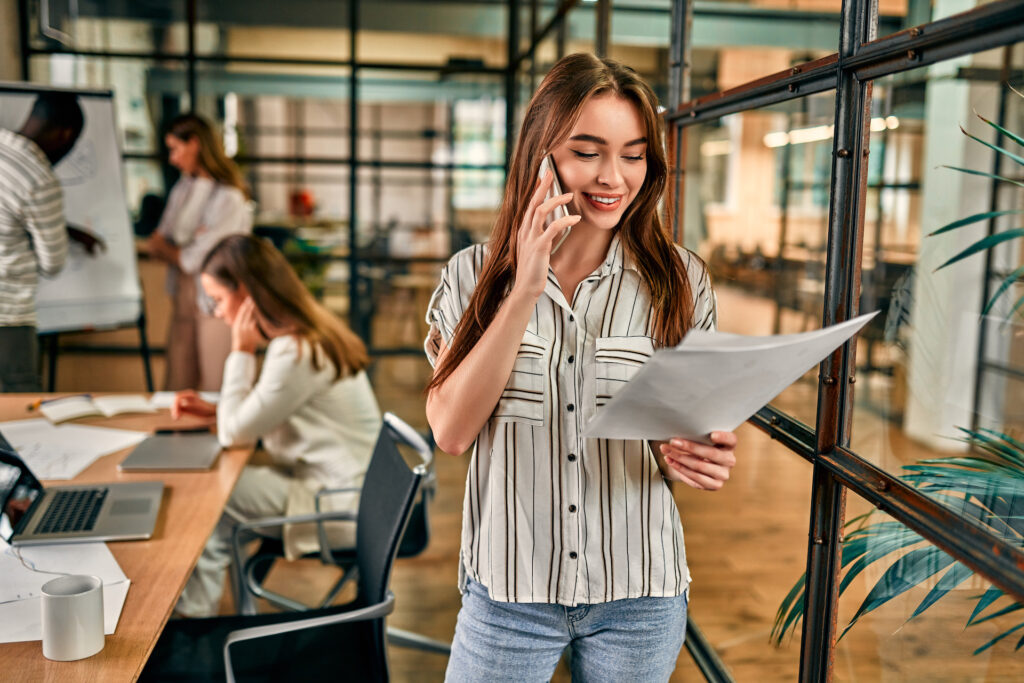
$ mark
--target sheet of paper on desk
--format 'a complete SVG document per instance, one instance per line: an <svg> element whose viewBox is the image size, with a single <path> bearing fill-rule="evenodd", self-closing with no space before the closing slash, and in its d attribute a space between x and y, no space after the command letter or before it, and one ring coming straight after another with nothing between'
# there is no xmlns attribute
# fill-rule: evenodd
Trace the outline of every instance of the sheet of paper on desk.
<svg viewBox="0 0 1024 683"><path fill-rule="evenodd" d="M0 642L21 642L41 639L41 586L57 575L40 573L26 567L57 572L97 575L103 580L105 634L114 634L130 583L105 543L69 544L20 548L21 557L26 561L24 566L11 547L0 540L0 576L4 577L0 585Z"/></svg>
<svg viewBox="0 0 1024 683"><path fill-rule="evenodd" d="M143 432L86 425L63 424L54 426L46 418L0 422L0 432L9 441L38 479L71 479L101 456L138 444L148 435Z"/></svg>
<svg viewBox="0 0 1024 683"><path fill-rule="evenodd" d="M663 440L677 435L705 441L709 432L733 430L856 333L875 315L876 311L824 329L799 334L756 337L692 330L678 347L658 351L614 397L597 411L584 430L584 437L598 438Z"/></svg>
<svg viewBox="0 0 1024 683"><path fill-rule="evenodd" d="M152 394L149 400L151 406L156 409L167 408L171 407L176 392L170 391L159 391ZM219 400L219 392L201 391L197 393L204 400L216 404Z"/></svg>

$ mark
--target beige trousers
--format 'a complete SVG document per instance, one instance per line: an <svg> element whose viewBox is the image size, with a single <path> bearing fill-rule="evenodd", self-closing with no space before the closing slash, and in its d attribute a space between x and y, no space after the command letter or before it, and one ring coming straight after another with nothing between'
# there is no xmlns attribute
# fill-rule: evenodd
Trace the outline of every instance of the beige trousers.
<svg viewBox="0 0 1024 683"><path fill-rule="evenodd" d="M240 522L285 514L291 480L283 471L272 466L246 466L243 471L226 505L222 516L202 552L196 566L179 599L175 610L180 616L195 617L205 617L217 615L228 569L231 562L231 545L234 528ZM281 528L269 528L262 530L263 535L280 538Z"/></svg>
<svg viewBox="0 0 1024 683"><path fill-rule="evenodd" d="M164 389L170 391L193 389L204 391L220 391L224 365L231 348L231 329L226 323L200 311L197 300L197 287L195 278L179 271L172 302L173 308L166 346L166 373Z"/></svg>

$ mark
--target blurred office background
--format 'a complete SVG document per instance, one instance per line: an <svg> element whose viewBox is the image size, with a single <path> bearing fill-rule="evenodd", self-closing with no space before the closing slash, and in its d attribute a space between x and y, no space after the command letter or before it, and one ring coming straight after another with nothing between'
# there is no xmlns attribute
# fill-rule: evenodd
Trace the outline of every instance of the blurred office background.
<svg viewBox="0 0 1024 683"><path fill-rule="evenodd" d="M1024 85L1024 49L1011 24L964 19L975 41L941 58L879 71L870 91L865 162L855 187L833 178L837 109L837 87L791 82L787 95L758 96L759 80L834 70L841 81L853 72L833 62L843 25L840 0L615 0L610 2L353 0L10 0L0 3L0 79L114 90L130 210L140 237L152 229L173 180L160 131L170 118L193 109L216 121L252 189L257 229L287 253L311 289L367 341L375 358L373 378L383 406L424 427L422 389L430 373L421 349L424 311L442 265L456 249L486 239L501 200L509 145L534 86L559 56L576 51L600 52L630 64L654 86L667 110L693 113L669 121L678 182L666 208L677 239L709 262L718 295L721 330L749 334L786 334L820 327L836 297L829 261L830 213L838 188L850 195L862 221L862 242L841 251L862 311L881 310L858 342L853 400L838 407L852 458L894 478L920 460L968 452L956 428L990 428L1019 438L1024 421L1024 354L1019 317L1005 317L1023 293L1016 279L991 315L981 316L984 300L1022 260L1018 241L936 273L935 268L974 239L1020 225L1013 214L975 224L968 235L926 236L951 221L977 213L1022 208L1023 186L945 169L962 166L1021 181L1021 166L960 133L959 127L1019 154L1022 149L975 117L975 112L1024 135L1024 101L1005 84ZM800 623L778 648L768 638L778 609L821 540L808 524L822 508L822 477L834 477L844 494L846 521L878 507L907 523L915 501L883 487L866 499L855 478L823 470L784 438L783 426L820 432L832 399L816 368L773 401L763 423L744 426L733 481L719 494L677 490L693 574L691 614L700 631L681 655L677 680L712 677L716 661L738 681L814 680ZM884 573L902 551L866 568L834 603L838 636L878 580L911 584L822 651L836 681L1004 681L1024 679L1017 632L977 654L976 649L1022 623L1017 611L964 628L982 593L1000 598L994 610L1014 603L994 591L1023 580L941 534L932 539L970 568L982 568L920 616L910 617L949 564L905 575ZM395 624L450 639L459 602L455 587L462 485L468 458L442 458L432 545L423 555L397 563ZM142 390L132 331L62 336L58 390ZM972 10L1024 18L1020 1L878 0L876 38ZM152 342L163 343L167 308L158 265L141 263ZM393 675L400 680L441 680L443 659L395 650ZM1019 549L1022 530L1013 497L1005 501L1005 531L978 530ZM320 568L282 567L276 579L300 593ZM944 518L919 505L915 529ZM714 99L730 91L736 104L718 116Z"/></svg>

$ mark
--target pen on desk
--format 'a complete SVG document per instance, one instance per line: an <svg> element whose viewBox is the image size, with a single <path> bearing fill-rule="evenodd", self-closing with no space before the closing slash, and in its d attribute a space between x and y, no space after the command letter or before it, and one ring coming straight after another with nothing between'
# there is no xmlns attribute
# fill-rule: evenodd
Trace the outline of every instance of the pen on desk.
<svg viewBox="0 0 1024 683"><path fill-rule="evenodd" d="M91 394L87 393L82 393L78 394L73 394L66 396L56 397L47 399L39 398L29 403L26 409L31 412L39 409L42 404L78 397L91 398Z"/></svg>

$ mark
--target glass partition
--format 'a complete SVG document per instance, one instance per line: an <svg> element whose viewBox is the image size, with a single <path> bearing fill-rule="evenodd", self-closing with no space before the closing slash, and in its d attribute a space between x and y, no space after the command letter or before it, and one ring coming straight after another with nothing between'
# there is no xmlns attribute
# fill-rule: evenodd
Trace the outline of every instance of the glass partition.
<svg viewBox="0 0 1024 683"><path fill-rule="evenodd" d="M680 216L685 228L687 246L696 249L709 265L717 293L720 330L755 335L792 333L819 328L822 318L831 150L832 96L820 95L728 116L686 129L686 190ZM815 424L817 372L816 366L772 403L807 424Z"/></svg>
<svg viewBox="0 0 1024 683"><path fill-rule="evenodd" d="M881 513L863 499L848 493L844 582L847 586L839 601L837 632L843 634L835 649L834 681L1011 681L1024 679L1024 663L1015 647L1020 643L1021 611L998 614L1013 604L1009 598L999 595L990 583L889 516ZM865 611L865 604L879 604L873 609Z"/></svg>

